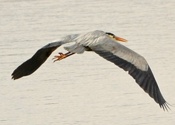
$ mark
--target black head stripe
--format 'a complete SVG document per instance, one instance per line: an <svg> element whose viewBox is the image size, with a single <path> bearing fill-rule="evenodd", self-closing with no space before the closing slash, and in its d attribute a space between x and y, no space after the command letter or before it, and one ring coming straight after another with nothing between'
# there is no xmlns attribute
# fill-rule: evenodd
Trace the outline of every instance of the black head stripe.
<svg viewBox="0 0 175 125"><path fill-rule="evenodd" d="M107 32L106 33L106 34L114 37L115 35L113 33Z"/></svg>

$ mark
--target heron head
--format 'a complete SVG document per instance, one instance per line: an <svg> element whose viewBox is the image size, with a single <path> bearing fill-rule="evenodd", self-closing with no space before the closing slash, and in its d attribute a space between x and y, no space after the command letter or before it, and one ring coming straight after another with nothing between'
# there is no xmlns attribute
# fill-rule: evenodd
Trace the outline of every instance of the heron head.
<svg viewBox="0 0 175 125"><path fill-rule="evenodd" d="M127 42L127 40L123 38L116 36L112 33L108 32L106 32L107 35L112 38L118 41L125 42Z"/></svg>

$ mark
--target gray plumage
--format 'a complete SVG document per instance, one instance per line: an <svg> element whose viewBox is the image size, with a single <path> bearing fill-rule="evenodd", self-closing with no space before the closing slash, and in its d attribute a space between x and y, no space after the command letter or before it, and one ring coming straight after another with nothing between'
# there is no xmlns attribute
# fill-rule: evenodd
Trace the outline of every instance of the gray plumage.
<svg viewBox="0 0 175 125"><path fill-rule="evenodd" d="M66 46L65 49L70 52L73 53L81 54L85 51L93 51L105 59L113 63L129 73L135 80L138 85L151 97L164 109L168 110L168 108L169 108L167 103L163 97L158 86L153 74L145 58L133 51L119 43L114 39L116 37L111 33L106 33L102 31L96 30L96 31L80 34L69 35L63 38L62 40L48 44L40 49L28 60L15 69L13 73L12 72L12 77L13 79L17 79L31 74L35 71L44 63L54 50L61 46L63 44L69 43L73 43L73 45ZM112 36L113 38L110 37Z"/></svg>

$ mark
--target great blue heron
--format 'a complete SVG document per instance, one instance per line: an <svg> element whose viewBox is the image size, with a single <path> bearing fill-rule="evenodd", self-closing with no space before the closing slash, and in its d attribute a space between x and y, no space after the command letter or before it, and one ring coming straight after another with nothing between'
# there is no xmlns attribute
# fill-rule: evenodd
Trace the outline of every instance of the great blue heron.
<svg viewBox="0 0 175 125"><path fill-rule="evenodd" d="M55 49L59 47L64 44L72 42L73 44L66 47L64 48L69 52L65 54L59 52L59 55L55 56L55 61L57 61L63 59L76 53L79 54L83 53L85 51L92 51L109 61L113 63L126 71L128 71L129 75L131 75L142 89L160 105L164 110L169 108L167 103L163 97L160 91L156 81L150 68L145 58L128 48L117 42L118 41L126 42L127 40L124 39L116 36L114 34L97 30L90 32L81 34L77 34L69 35L63 38L62 40L55 42L50 43L46 45L40 49L28 60L23 63L18 67L14 71L12 74L12 79L17 79L31 74L35 71L42 65Z"/></svg>

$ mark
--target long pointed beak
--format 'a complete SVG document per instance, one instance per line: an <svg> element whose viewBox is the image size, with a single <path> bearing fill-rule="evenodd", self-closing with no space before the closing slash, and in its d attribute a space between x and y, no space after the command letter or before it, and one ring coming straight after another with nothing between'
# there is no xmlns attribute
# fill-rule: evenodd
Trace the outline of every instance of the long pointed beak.
<svg viewBox="0 0 175 125"><path fill-rule="evenodd" d="M127 42L127 40L123 38L115 36L115 38L117 41L126 42Z"/></svg>

